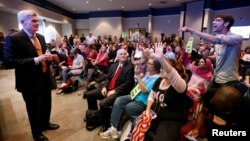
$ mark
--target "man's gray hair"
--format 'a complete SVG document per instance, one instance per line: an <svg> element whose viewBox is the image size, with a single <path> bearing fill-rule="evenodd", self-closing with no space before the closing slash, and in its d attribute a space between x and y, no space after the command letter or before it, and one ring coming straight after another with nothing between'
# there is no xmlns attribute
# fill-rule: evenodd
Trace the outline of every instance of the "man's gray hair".
<svg viewBox="0 0 250 141"><path fill-rule="evenodd" d="M127 54L128 57L129 55L126 49L121 48L121 49L118 50L116 56L115 60L114 61L115 63L118 59L119 61L118 56L123 52L121 51L125 51Z"/></svg>
<svg viewBox="0 0 250 141"><path fill-rule="evenodd" d="M38 16L38 15L35 11L31 10L21 10L23 11L19 11L18 14L18 22L21 23L21 21L25 20L32 16Z"/></svg>
<svg viewBox="0 0 250 141"><path fill-rule="evenodd" d="M127 54L128 57L128 53L126 49L121 48L121 49L118 50L116 56L120 55L122 51L125 51Z"/></svg>

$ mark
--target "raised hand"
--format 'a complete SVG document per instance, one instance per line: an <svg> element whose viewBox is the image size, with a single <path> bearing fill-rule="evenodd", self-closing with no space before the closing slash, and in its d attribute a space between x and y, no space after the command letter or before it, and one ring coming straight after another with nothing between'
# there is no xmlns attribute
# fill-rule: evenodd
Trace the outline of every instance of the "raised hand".
<svg viewBox="0 0 250 141"><path fill-rule="evenodd" d="M163 59L163 49L164 45L161 41L160 43L156 43L155 46L155 52L153 53L153 57L158 60L161 59Z"/></svg>
<svg viewBox="0 0 250 141"><path fill-rule="evenodd" d="M185 27L181 27L179 30L179 31L186 32L192 32L192 29L188 27L184 26Z"/></svg>

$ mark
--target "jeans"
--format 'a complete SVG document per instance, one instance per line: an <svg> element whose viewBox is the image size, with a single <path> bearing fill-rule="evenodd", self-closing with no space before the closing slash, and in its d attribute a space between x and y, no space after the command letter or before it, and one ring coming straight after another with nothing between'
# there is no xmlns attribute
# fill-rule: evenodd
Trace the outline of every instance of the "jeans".
<svg viewBox="0 0 250 141"><path fill-rule="evenodd" d="M120 121L122 117L123 114L128 116L133 119L134 119L138 116L145 110L146 106L146 105L140 102L135 101L131 99L130 95L124 95L126 96L121 96L117 98L113 106L111 116L111 125L118 129L118 131L120 131L122 127L122 126L118 124L122 123Z"/></svg>
<svg viewBox="0 0 250 141"><path fill-rule="evenodd" d="M62 78L63 82L65 82L69 79L67 78L71 78L73 75L70 71L70 69L66 68L67 69L62 69Z"/></svg>

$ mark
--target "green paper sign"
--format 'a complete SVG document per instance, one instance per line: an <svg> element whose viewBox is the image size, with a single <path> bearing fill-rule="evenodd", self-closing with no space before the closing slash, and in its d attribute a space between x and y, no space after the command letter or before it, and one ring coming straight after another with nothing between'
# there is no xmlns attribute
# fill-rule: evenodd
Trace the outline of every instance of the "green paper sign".
<svg viewBox="0 0 250 141"><path fill-rule="evenodd" d="M122 32L121 36L122 34L122 38L126 38L127 37L127 33L126 32Z"/></svg>
<svg viewBox="0 0 250 141"><path fill-rule="evenodd" d="M131 98L132 100L138 95L141 90L140 89L139 84L137 84L130 93Z"/></svg>
<svg viewBox="0 0 250 141"><path fill-rule="evenodd" d="M192 52L193 42L193 37L190 37L186 45L186 50L184 50L188 53L191 53Z"/></svg>

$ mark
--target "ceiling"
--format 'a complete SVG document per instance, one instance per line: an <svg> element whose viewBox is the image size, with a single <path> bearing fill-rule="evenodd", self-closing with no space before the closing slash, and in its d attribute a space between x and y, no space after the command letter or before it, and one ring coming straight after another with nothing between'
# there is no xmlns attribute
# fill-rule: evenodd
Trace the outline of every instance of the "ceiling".
<svg viewBox="0 0 250 141"><path fill-rule="evenodd" d="M161 8L178 7L187 2L195 1L197 0L47 0L47 1L60 7L72 13L86 13L100 11L112 11L114 10L131 11L146 10L150 8Z"/></svg>

